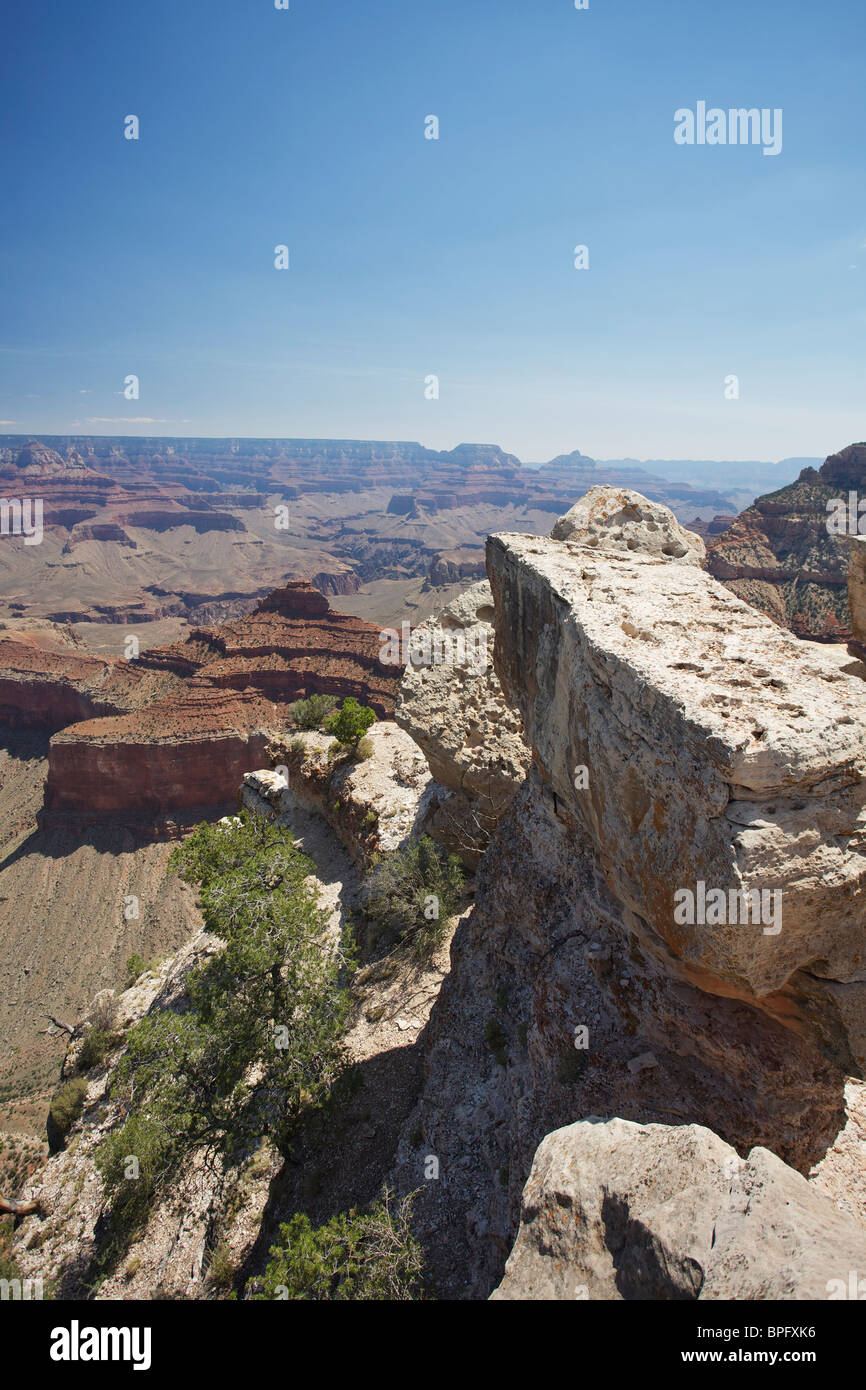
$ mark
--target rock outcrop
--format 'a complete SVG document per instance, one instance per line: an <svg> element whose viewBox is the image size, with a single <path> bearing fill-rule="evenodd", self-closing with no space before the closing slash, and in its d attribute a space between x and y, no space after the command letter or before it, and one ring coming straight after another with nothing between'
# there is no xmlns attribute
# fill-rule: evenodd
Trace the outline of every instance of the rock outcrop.
<svg viewBox="0 0 866 1390"><path fill-rule="evenodd" d="M777 1021L735 998L715 996L681 978L644 943L643 924L610 892L589 834L561 812L538 772L533 769L494 833L477 871L474 912L457 930L451 948L452 964L427 1030L424 1091L401 1144L396 1178L409 1189L422 1185L417 1228L444 1294L454 1297L485 1297L499 1281L518 1228L522 1190L537 1146L548 1132L590 1115L619 1116L643 1124L700 1124L712 1129L741 1153L763 1144L804 1174L825 1155L846 1123L843 1077L813 1046ZM425 1159L434 1154L447 1181L423 1183Z"/></svg>
<svg viewBox="0 0 866 1390"><path fill-rule="evenodd" d="M334 739L317 731L301 732L275 740L267 750L275 768L247 772L243 779L242 802L256 814L279 818L290 813L298 803L322 816L337 833L357 864L368 870L376 854L396 849L427 829L429 819L447 793L433 781L422 754L411 738L391 720L374 724L365 736L370 753L359 761L349 758L334 763L327 755Z"/></svg>
<svg viewBox="0 0 866 1390"><path fill-rule="evenodd" d="M618 1116L638 1124L703 1125L742 1155L763 1146L804 1175L818 1163L825 1193L846 1186L853 1208L865 1210L866 1172L852 1166L845 1132L846 1074L861 1072L864 1060L864 770L861 750L866 688L814 644L801 643L740 601L696 565L509 534L489 538L488 568L495 607L495 665L506 700L519 711L535 765L494 832L477 871L475 910L452 942L452 965L428 1028L425 1088L399 1151L398 1181L417 1186L426 1155L435 1154L448 1182L425 1184L418 1212L419 1232L447 1294L475 1298L498 1284L518 1226L522 1191L536 1148L547 1133L590 1115ZM675 918L690 893L694 913ZM742 890L759 890L742 912Z"/></svg>
<svg viewBox="0 0 866 1390"><path fill-rule="evenodd" d="M437 615L416 628L409 643L409 660L401 683L395 718L426 755L434 779L453 794L441 803L431 833L474 868L493 828L508 807L529 766L529 752L523 740L519 717L506 703L492 663L493 641L493 597L487 581L474 585Z"/></svg>
<svg viewBox="0 0 866 1390"><path fill-rule="evenodd" d="M848 593L850 617L850 625L852 637L848 650L861 661L866 660L866 536L849 537L849 570Z"/></svg>
<svg viewBox="0 0 866 1390"><path fill-rule="evenodd" d="M73 814L97 821L121 810L146 819L196 807L217 806L234 801L240 781L249 765L263 762L268 742L288 721L290 713L252 691L230 692L205 688L128 715L91 719L68 727L51 738L45 800L45 812Z"/></svg>
<svg viewBox="0 0 866 1390"><path fill-rule="evenodd" d="M769 1150L755 1146L745 1158L702 1126L638 1125L618 1118L605 1122L589 1119L549 1134L539 1147L524 1191L519 1235L494 1300L556 1299L561 1300L798 1300L848 1297L850 1271L866 1268L866 1231Z"/></svg>
<svg viewBox="0 0 866 1390"><path fill-rule="evenodd" d="M268 742L291 724L290 703L317 690L341 698L354 695L383 717L393 711L400 671L379 660L380 632L373 624L332 611L325 596L304 582L290 582L263 600L253 614L215 627L196 629L186 642L145 651L138 659L111 661L70 651L52 652L11 639L0 640L0 709L9 723L52 728L45 807L47 814L71 813L97 819L118 810L145 817L234 801L243 773L265 761Z"/></svg>
<svg viewBox="0 0 866 1390"><path fill-rule="evenodd" d="M11 728L58 730L74 722L138 709L178 691L181 683L171 674L149 672L131 662L109 662L99 657L88 655L69 647L57 650L16 635L0 639L0 722Z"/></svg>
<svg viewBox="0 0 866 1390"><path fill-rule="evenodd" d="M223 689L254 690L283 705L316 692L342 698L353 695L383 718L392 715L400 676L399 668L380 661L381 633L373 623L332 610L326 597L304 581L291 581L262 600L251 616L231 620L213 628L196 628L186 642L144 652L138 660L145 669L171 671Z"/></svg>
<svg viewBox="0 0 866 1390"><path fill-rule="evenodd" d="M820 647L798 643L696 568L515 536L493 536L488 543L488 562L497 611L495 660L505 693L521 712L526 735L559 806L590 832L612 892L643 922L645 942L669 955L683 975L708 990L751 1000L823 1044L840 1063L858 1070L866 1064L866 772L861 731L866 723L866 687L821 659ZM701 904L716 889L718 911L701 912ZM749 893L751 916L746 915L742 895Z"/></svg>
<svg viewBox="0 0 866 1390"><path fill-rule="evenodd" d="M857 525L856 497L863 497L866 484L866 444L853 444L827 459L819 470L804 468L796 482L760 498L737 517L722 535L709 541L707 567L712 574L748 603L800 637L841 642L851 637L846 590L849 556L846 525L837 533L828 527L828 504L843 502L847 512L850 491L855 493L854 521Z"/></svg>
<svg viewBox="0 0 866 1390"><path fill-rule="evenodd" d="M558 519L550 533L552 539L580 544L592 548L641 553L683 564L702 565L706 557L706 548L700 536L686 530L667 507L651 501L635 491L607 486L594 486L563 516Z"/></svg>

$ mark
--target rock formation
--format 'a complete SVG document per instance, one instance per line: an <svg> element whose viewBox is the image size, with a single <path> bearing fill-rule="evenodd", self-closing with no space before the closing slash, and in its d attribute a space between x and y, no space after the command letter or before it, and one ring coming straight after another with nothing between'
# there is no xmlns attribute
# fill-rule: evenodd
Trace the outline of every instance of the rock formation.
<svg viewBox="0 0 866 1390"><path fill-rule="evenodd" d="M495 664L506 700L519 711L535 765L494 832L478 867L475 908L452 942L452 963L428 1029L424 1087L398 1156L398 1181L417 1186L426 1154L435 1154L448 1181L424 1185L417 1227L448 1295L482 1297L498 1282L520 1221L521 1192L543 1136L589 1115L617 1116L640 1125L706 1126L742 1155L763 1146L804 1175L818 1163L824 1193L845 1188L858 1212L866 1210L866 1172L847 1157L845 1076L863 1069L864 797L862 739L865 688L814 645L797 642L693 565L509 534L489 538L488 569L495 605ZM723 890L727 923L708 913L677 922L675 896L688 889L695 904L714 887ZM732 891L758 889L760 907L781 903L781 924L729 912Z"/></svg>
<svg viewBox="0 0 866 1390"><path fill-rule="evenodd" d="M391 720L374 724L366 736L370 753L361 760L331 761L327 754L333 738L316 731L301 732L275 740L268 750L275 770L247 772L243 780L242 801L251 811L270 817L288 815L298 803L322 816L335 830L357 864L368 870L376 854L392 851L426 830L428 821L446 792L434 783L421 752L411 738Z"/></svg>
<svg viewBox="0 0 866 1390"><path fill-rule="evenodd" d="M401 684L395 719L425 753L434 779L453 794L441 803L430 833L474 867L487 843L491 830L507 809L529 766L529 753L522 736L519 715L507 705L493 667L493 597L487 581L472 586L438 615L415 628L409 647L410 658Z"/></svg>
<svg viewBox="0 0 866 1390"><path fill-rule="evenodd" d="M488 561L497 612L495 662L507 698L520 709L524 730L559 807L590 832L612 892L640 918L646 945L669 952L685 976L707 989L751 1000L823 1043L846 1066L866 1065L866 988L862 966L866 944L866 768L861 731L866 723L866 688L745 605L698 568L516 536L493 536L489 540ZM700 895L699 883L725 896L722 917L678 912L680 890ZM764 893L761 925L730 908L733 895ZM778 920L768 920L771 901L778 907Z"/></svg>
<svg viewBox="0 0 866 1390"><path fill-rule="evenodd" d="M700 537L684 529L669 509L631 490L595 485L563 516L558 519L550 533L552 539L610 550L642 553L684 564L702 565L706 557L706 548Z"/></svg>
<svg viewBox="0 0 866 1390"><path fill-rule="evenodd" d="M97 818L120 809L143 818L233 800L244 771L263 762L268 741L291 724L290 703L315 691L343 698L354 695L384 717L393 711L400 670L379 661L380 629L362 620L332 611L325 596L302 581L292 581L265 598L252 615L211 628L195 629L187 641L143 652L138 659L112 661L67 650L47 650L14 637L0 638L0 715L13 727L37 727L52 731L45 807L48 813L69 813Z"/></svg>
<svg viewBox="0 0 866 1390"><path fill-rule="evenodd" d="M846 588L849 553L846 533L828 531L828 502L841 501L847 508L850 491L863 498L866 481L866 444L853 444L827 459L819 470L804 468L796 482L760 498L737 518L722 535L709 541L708 570L741 598L799 636L828 641L845 641L850 635Z"/></svg>
<svg viewBox="0 0 866 1390"><path fill-rule="evenodd" d="M851 633L852 639L849 645L850 652L862 662L866 657L866 536L849 537L849 572L848 591Z"/></svg>
<svg viewBox="0 0 866 1390"><path fill-rule="evenodd" d="M536 1299L583 1300L801 1300L848 1296L850 1271L866 1268L866 1228L838 1212L830 1200L767 1149L755 1146L744 1159L708 1129L698 1126L638 1125L618 1118L604 1122L589 1119L550 1133L539 1147L524 1191L520 1232L494 1300Z"/></svg>

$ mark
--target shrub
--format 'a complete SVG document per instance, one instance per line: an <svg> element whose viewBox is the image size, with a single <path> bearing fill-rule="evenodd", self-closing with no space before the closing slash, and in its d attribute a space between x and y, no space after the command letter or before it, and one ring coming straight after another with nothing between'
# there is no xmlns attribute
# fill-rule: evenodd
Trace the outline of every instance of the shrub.
<svg viewBox="0 0 866 1390"><path fill-rule="evenodd" d="M326 719L336 709L337 701L333 696L313 693L307 698L295 702L290 706L293 723L298 727L307 730L318 729L322 727Z"/></svg>
<svg viewBox="0 0 866 1390"><path fill-rule="evenodd" d="M143 957L139 954L134 954L128 958L125 968L126 976L124 987L126 989L130 988L147 969L147 965Z"/></svg>
<svg viewBox="0 0 866 1390"><path fill-rule="evenodd" d="M364 735L376 720L375 712L368 707L363 706L353 697L347 697L338 713L332 714L325 723L326 730L344 746L356 749Z"/></svg>
<svg viewBox="0 0 866 1390"><path fill-rule="evenodd" d="M373 754L374 750L373 741L368 737L362 737L355 748L355 761L365 761Z"/></svg>
<svg viewBox="0 0 866 1390"><path fill-rule="evenodd" d="M121 1036L100 1027L91 1027L86 1034L76 1062L77 1070L81 1072L86 1072L101 1064L105 1058L121 1040Z"/></svg>
<svg viewBox="0 0 866 1390"><path fill-rule="evenodd" d="M58 1148L62 1145L72 1126L82 1113L87 1085L87 1079L82 1076L76 1076L68 1081L55 1095L50 1105L49 1114L49 1121L53 1129Z"/></svg>
<svg viewBox="0 0 866 1390"><path fill-rule="evenodd" d="M258 1299L353 1301L406 1301L423 1298L423 1258L420 1246L411 1233L410 1222L414 1193L397 1201L386 1187L381 1196L365 1213L354 1210L336 1215L316 1229L305 1214L297 1214L280 1227L280 1241L272 1247L261 1291L253 1296Z"/></svg>
<svg viewBox="0 0 866 1390"><path fill-rule="evenodd" d="M89 1014L89 1020L92 1027L100 1031L110 1031L115 1023L118 1007L118 1001L113 991L103 991L95 999Z"/></svg>
<svg viewBox="0 0 866 1390"><path fill-rule="evenodd" d="M154 1194L161 1180L168 1175L175 1152L172 1141L158 1120L134 1114L118 1129L109 1134L96 1150L95 1161L111 1204L110 1216L102 1238L100 1256L103 1264L111 1262L112 1258L125 1250L130 1237L144 1224L151 1208Z"/></svg>
<svg viewBox="0 0 866 1390"><path fill-rule="evenodd" d="M222 1242L214 1249L207 1272L207 1279L210 1286L218 1290L225 1291L231 1288L234 1279L235 1265L228 1243Z"/></svg>
<svg viewBox="0 0 866 1390"><path fill-rule="evenodd" d="M429 959L444 939L448 920L455 910L462 891L464 878L462 868L456 856L447 854L427 834L401 848L379 856L368 878L364 911L370 919L419 959Z"/></svg>

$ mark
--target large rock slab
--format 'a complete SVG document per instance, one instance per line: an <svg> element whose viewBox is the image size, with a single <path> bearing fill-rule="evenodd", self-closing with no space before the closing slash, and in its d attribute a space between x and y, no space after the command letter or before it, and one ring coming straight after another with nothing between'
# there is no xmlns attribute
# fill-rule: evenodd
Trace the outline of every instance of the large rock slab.
<svg viewBox="0 0 866 1390"><path fill-rule="evenodd" d="M477 872L474 911L458 928L451 945L451 966L425 1036L424 1083L416 1114L406 1127L397 1174L400 1190L421 1188L414 1219L443 1297L486 1297L499 1282L519 1226L522 1192L538 1146L546 1134L589 1115L617 1116L643 1124L706 1125L741 1154L762 1145L805 1174L818 1162L825 1191L843 1193L852 1210L866 1212L860 1133L866 1132L855 1103L840 1152L829 1152L846 1123L843 1077L813 1045L749 1003L712 994L679 978L641 940L638 920L608 890L588 831L556 809L550 790L533 768L494 834ZM436 1155L446 1182L424 1181L425 1159Z"/></svg>
<svg viewBox="0 0 866 1390"><path fill-rule="evenodd" d="M769 1299L800 1300L847 1296L850 1271L866 1267L866 1229L836 1209L829 1199L767 1149L755 1146L744 1161L712 1131L700 1125L669 1126L590 1118L548 1134L538 1148L523 1195L521 1226L502 1281L492 1299L644 1300Z"/></svg>
<svg viewBox="0 0 866 1390"><path fill-rule="evenodd" d="M702 565L706 557L706 548L701 537L685 529L668 508L631 489L600 485L593 487L563 516L558 519L551 532L551 538L585 545L593 548L650 554L662 560L683 564Z"/></svg>
<svg viewBox="0 0 866 1390"><path fill-rule="evenodd" d="M520 710L527 740L560 809L589 830L610 888L641 923L645 941L665 954L669 966L707 990L751 1000L821 1044L839 1064L858 1071L866 1061L866 792L863 729L866 724L866 689L823 657L814 644L800 644L696 567L518 535L497 535L488 540L488 567L496 608L495 666L508 700ZM722 911L702 912L701 904L712 891L722 898ZM760 895L758 921L753 900L743 901L742 890Z"/></svg>

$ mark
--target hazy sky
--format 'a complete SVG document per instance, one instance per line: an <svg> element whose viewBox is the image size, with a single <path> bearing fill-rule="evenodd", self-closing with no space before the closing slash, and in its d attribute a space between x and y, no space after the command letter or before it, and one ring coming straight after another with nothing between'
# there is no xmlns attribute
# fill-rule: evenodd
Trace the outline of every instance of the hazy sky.
<svg viewBox="0 0 866 1390"><path fill-rule="evenodd" d="M864 177L864 0L592 0L583 12L570 0L299 0L282 12L269 0L45 0L5 9L0 33L3 213L0 240L0 431L409 438L443 449L464 440L494 442L530 461L578 448L594 456L766 458L826 454L864 436L866 188ZM782 109L782 153L770 157L755 145L676 145L674 111L707 106ZM290 270L274 269L274 246L290 247ZM140 140L124 139L124 118L140 117ZM574 269L575 245L589 246L589 270ZM124 399L124 378L140 377L140 399ZM439 376L439 400L425 400L425 377ZM740 399L725 400L725 377L739 377ZM439 117L439 141L424 138L428 115Z"/></svg>

